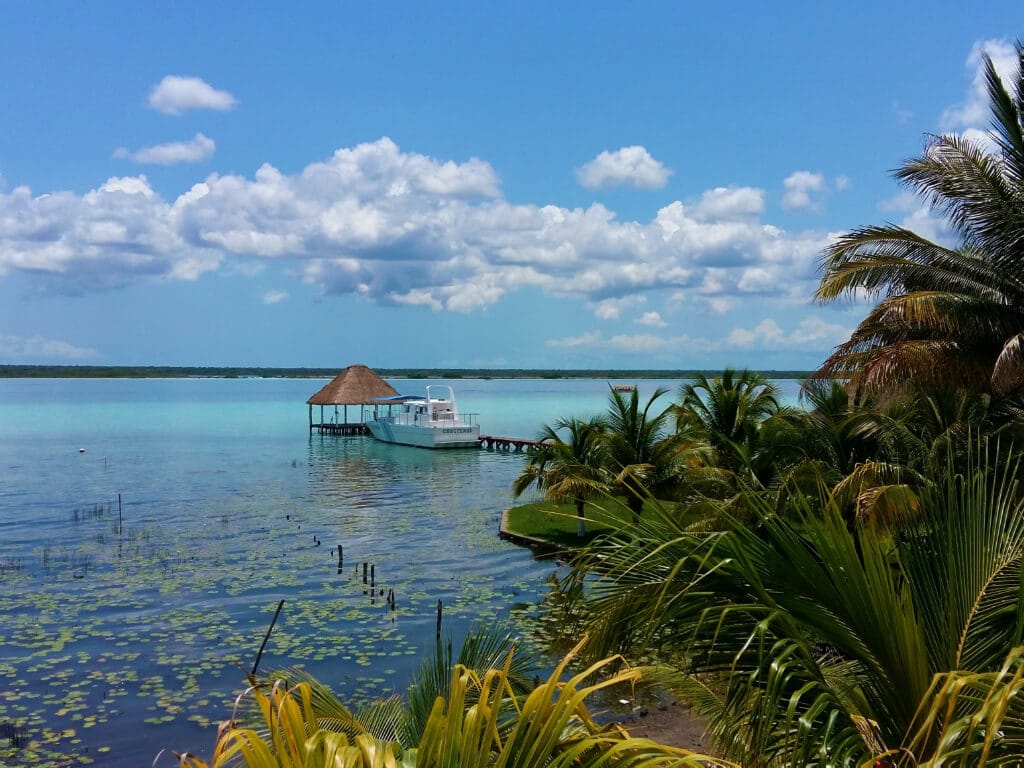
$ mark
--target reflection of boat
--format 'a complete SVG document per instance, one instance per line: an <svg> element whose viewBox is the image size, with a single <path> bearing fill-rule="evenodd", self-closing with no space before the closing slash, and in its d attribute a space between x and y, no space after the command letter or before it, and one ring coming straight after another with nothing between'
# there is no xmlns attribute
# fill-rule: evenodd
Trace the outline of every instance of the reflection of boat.
<svg viewBox="0 0 1024 768"><path fill-rule="evenodd" d="M635 390L635 385L629 384L614 384L613 389L618 392L631 392Z"/></svg>
<svg viewBox="0 0 1024 768"><path fill-rule="evenodd" d="M479 424L475 423L475 414L462 414L458 412L452 387L445 385L431 385L426 388L426 397L408 397L402 396L378 399L378 414L381 407L387 405L388 415L379 415L366 423L375 438L385 442L429 448L477 447L480 430Z"/></svg>

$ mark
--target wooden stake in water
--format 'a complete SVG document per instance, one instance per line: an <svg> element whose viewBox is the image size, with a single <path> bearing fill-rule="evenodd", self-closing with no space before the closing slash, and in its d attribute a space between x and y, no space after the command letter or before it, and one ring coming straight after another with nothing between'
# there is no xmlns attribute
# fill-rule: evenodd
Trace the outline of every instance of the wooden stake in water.
<svg viewBox="0 0 1024 768"><path fill-rule="evenodd" d="M442 614L443 608L441 599L439 599L437 605L436 633L436 638L439 640L441 636Z"/></svg>
<svg viewBox="0 0 1024 768"><path fill-rule="evenodd" d="M285 601L284 599L281 599L278 605L273 618L258 651L250 676L255 677L261 657Z"/></svg>
<svg viewBox="0 0 1024 768"><path fill-rule="evenodd" d="M121 493L119 493L118 498L119 518L118 533L120 536L123 532L122 509L122 504Z"/></svg>

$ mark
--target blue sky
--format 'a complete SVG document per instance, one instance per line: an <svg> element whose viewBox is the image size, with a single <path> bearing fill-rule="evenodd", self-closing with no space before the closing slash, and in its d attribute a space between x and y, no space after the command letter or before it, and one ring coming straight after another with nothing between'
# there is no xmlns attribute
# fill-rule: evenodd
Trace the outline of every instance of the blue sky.
<svg viewBox="0 0 1024 768"><path fill-rule="evenodd" d="M183 365L677 368L813 368L848 334L866 310L864 304L813 304L819 253L840 232L861 225L895 221L942 240L944 225L892 182L889 171L921 150L927 133L983 131L988 123L977 74L980 50L1007 68L1024 19L1019 1L964 4L951 2L769 3L177 3L165 9L146 3L5 3L0 9L0 295L0 362Z"/></svg>

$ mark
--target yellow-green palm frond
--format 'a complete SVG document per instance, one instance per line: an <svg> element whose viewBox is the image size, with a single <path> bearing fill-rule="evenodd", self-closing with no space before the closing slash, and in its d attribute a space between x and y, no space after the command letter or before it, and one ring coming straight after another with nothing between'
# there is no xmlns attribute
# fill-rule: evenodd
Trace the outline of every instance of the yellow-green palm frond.
<svg viewBox="0 0 1024 768"><path fill-rule="evenodd" d="M906 752L915 758L918 768L938 768L942 766L1014 765L1024 753L1024 645L1010 650L1003 665L997 671L973 672L958 670L936 675L928 695L924 699L908 735Z"/></svg>
<svg viewBox="0 0 1024 768"><path fill-rule="evenodd" d="M266 727L266 734L244 728L231 728L219 740L210 765L191 755L179 756L183 768L224 768L243 765L252 768L447 768L575 768L581 765L612 768L671 768L727 766L726 762L628 735L628 731L617 725L600 726L589 712L586 701L605 687L634 684L641 678L640 670L626 666L622 657L609 657L573 673L570 668L583 646L584 640L561 660L549 677L524 696L518 691L512 676L514 648L500 666L481 673L462 665L454 666L446 695L436 697L417 745L403 750L397 743L381 740L365 733L353 737L321 728L314 711L312 686L307 681L291 687L279 682L267 691L259 687L251 690Z"/></svg>

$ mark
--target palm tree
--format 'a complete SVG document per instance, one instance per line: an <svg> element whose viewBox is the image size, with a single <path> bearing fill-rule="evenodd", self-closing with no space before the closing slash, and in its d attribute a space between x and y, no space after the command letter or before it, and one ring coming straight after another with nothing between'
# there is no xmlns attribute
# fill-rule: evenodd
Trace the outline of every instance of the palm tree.
<svg viewBox="0 0 1024 768"><path fill-rule="evenodd" d="M569 588L585 579L588 589L579 591L597 655L610 650L657 655L670 670L661 676L705 715L724 755L747 766L859 764L875 755L909 749L920 765L953 749L966 765L978 765L986 743L992 765L1018 754L1024 737L1024 704L1012 697L1021 687L1024 653L1024 638L1024 592L1021 587L1024 546L1024 504L1017 489L1018 465L989 456L986 444L973 443L971 464L960 472L952 455L943 473L918 492L919 508L905 513L912 523L894 528L877 527L865 519L857 539L834 504L818 511L793 499L790 514L778 515L765 503L754 526L737 521L730 530L695 535L678 515L653 508L628 536L612 533L574 561Z"/></svg>
<svg viewBox="0 0 1024 768"><path fill-rule="evenodd" d="M845 234L823 253L823 274L815 296L823 302L864 294L882 299L854 331L850 339L835 349L816 374L824 378L849 379L855 391L891 395L909 382L1007 394L1024 391L1024 44L1017 42L1018 71L1011 83L1002 83L989 57L984 59L991 114L993 150L961 135L932 136L923 155L904 163L895 173L897 179L942 213L958 239L957 247L947 247L897 225L863 227Z"/></svg>
<svg viewBox="0 0 1024 768"><path fill-rule="evenodd" d="M671 413L671 405L655 413L655 402L668 391L663 388L656 389L641 410L638 392L635 388L627 397L610 386L609 407L605 418L606 428L605 442L607 465L614 474L614 482L624 493L635 523L639 519L646 498L662 496L679 481L679 473L684 458L679 439L667 429Z"/></svg>
<svg viewBox="0 0 1024 768"><path fill-rule="evenodd" d="M768 492L777 496L789 486L804 482L797 471L805 462L807 423L801 412L781 405L778 388L762 375L752 371L726 368L720 375L710 378L702 374L680 388L680 403L674 407L677 437L681 440L699 441L706 445L704 460L691 462L683 474L681 489L689 502L702 498L727 504L722 510L741 517L746 515L748 495ZM715 502L708 509L710 519L714 517ZM817 472L810 472L813 480Z"/></svg>
<svg viewBox="0 0 1024 768"><path fill-rule="evenodd" d="M539 436L540 443L526 466L513 482L513 495L518 497L533 485L544 492L546 497L556 502L573 501L577 511L579 536L585 536L585 505L587 500L607 493L608 479L604 467L604 421L598 417L588 420L565 418L556 422L554 426L546 425ZM565 429L568 433L568 440L563 440L560 433Z"/></svg>

